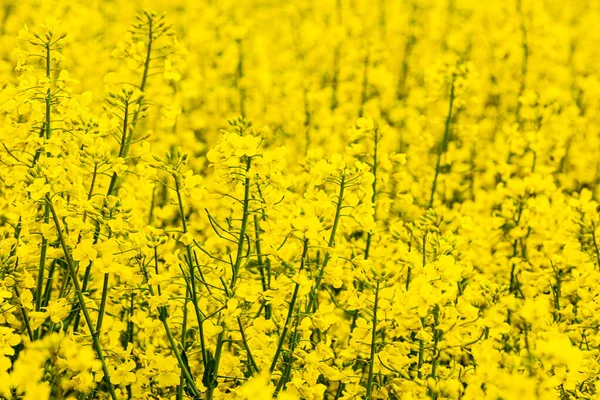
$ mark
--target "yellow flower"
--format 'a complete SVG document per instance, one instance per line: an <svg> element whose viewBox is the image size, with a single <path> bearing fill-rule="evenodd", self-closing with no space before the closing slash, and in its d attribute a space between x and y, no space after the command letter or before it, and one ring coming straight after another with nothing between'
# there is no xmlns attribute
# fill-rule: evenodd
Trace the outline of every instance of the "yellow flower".
<svg viewBox="0 0 600 400"><path fill-rule="evenodd" d="M136 366L135 362L132 360L127 360L127 361L116 366L111 366L111 382L116 385L133 383L137 380L135 374L133 371Z"/></svg>
<svg viewBox="0 0 600 400"><path fill-rule="evenodd" d="M38 200L45 196L50 190L51 186L47 183L45 178L35 178L32 184L28 186L27 191L31 193L32 200Z"/></svg>
<svg viewBox="0 0 600 400"><path fill-rule="evenodd" d="M92 263L96 258L98 253L94 246L93 239L83 239L76 247L73 251L73 258L75 261L79 261L82 267L87 267L91 261Z"/></svg>

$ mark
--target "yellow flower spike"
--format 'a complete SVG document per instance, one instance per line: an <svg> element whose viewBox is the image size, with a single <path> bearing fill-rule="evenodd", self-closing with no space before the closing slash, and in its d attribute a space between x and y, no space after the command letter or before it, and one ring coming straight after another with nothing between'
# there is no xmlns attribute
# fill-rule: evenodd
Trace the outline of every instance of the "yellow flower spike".
<svg viewBox="0 0 600 400"><path fill-rule="evenodd" d="M388 398L595 398L599 339L597 295L600 281L597 107L600 97L595 58L595 32L599 11L576 2L560 9L547 2L456 2L449 8L442 2L353 1L323 2L312 8L297 2L264 5L252 0L229 7L221 2L162 4L160 12L135 10L135 6L119 4L119 13L135 18L108 18L115 10L95 4L76 4L64 9L42 0L33 14L28 2L10 2L0 30L0 230L0 327L21 340L0 353L0 396L26 398L74 397L243 398L271 396L319 399Z"/></svg>

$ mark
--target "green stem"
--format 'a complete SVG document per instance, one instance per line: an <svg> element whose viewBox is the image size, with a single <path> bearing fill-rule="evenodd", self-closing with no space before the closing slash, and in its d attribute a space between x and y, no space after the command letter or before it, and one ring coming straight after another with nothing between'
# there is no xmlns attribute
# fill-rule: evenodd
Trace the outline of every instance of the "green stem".
<svg viewBox="0 0 600 400"><path fill-rule="evenodd" d="M448 112L446 117L444 133L440 147L437 154L437 160L436 162L434 179L432 185L429 204L428 208L432 208L434 200L441 164L441 159L443 155L447 150L448 144L450 139L451 125L452 120L453 116L453 107L455 96L455 75L453 74L452 76L450 92Z"/></svg>
<svg viewBox="0 0 600 400"><path fill-rule="evenodd" d="M424 268L427 262L427 255L426 251L428 231L425 231L423 235L422 244L422 265Z"/></svg>
<svg viewBox="0 0 600 400"><path fill-rule="evenodd" d="M419 339L419 348L418 359L418 363L417 370L418 368L417 375L420 380L422 377L422 373L421 369L423 365L424 361L424 341L421 339Z"/></svg>
<svg viewBox="0 0 600 400"><path fill-rule="evenodd" d="M50 86L47 90L45 101L46 114L45 117L46 139L49 139L51 134L51 100L52 102ZM50 82L51 74L51 53L50 42L46 42L46 76Z"/></svg>
<svg viewBox="0 0 600 400"><path fill-rule="evenodd" d="M92 197L97 177L98 169L98 163L94 163L94 170L92 175L92 179L88 193L87 200L88 202ZM82 282L82 289L84 292L87 290L87 286L91 270L92 262L87 266ZM87 218L87 209L83 215L83 221L85 222ZM78 244L81 239L82 235L80 233ZM78 313L76 319L78 320L79 315ZM74 325L77 326L77 324Z"/></svg>
<svg viewBox="0 0 600 400"><path fill-rule="evenodd" d="M378 159L378 143L379 141L378 130L377 127L374 131L374 143L373 166L372 164L374 179L372 185L372 189L373 191L371 200L374 208L374 220L376 217L376 213L377 181ZM366 261L369 257L372 240L372 233L368 231L366 242L364 254L364 258ZM352 320L350 328L350 332L352 333L356 327L356 322L360 313L356 309L352 314ZM361 293L364 288L364 282L359 282L359 290ZM341 381L337 393L341 393L344 385Z"/></svg>
<svg viewBox="0 0 600 400"><path fill-rule="evenodd" d="M22 225L20 216L15 230L14 237L16 241L11 248L9 258L12 258L16 254L18 243L20 236ZM23 307L21 307L21 312L23 316L23 320L30 340L33 341L33 333L30 326L29 319L26 309ZM14 288L15 294L17 298L20 298L20 292L17 286L15 284Z"/></svg>
<svg viewBox="0 0 600 400"><path fill-rule="evenodd" d="M249 213L249 201L250 181L250 177L246 175L250 169L251 163L251 158L247 157L245 170L246 174L244 182L244 195L242 216L241 225L238 238L237 245L235 264L234 264L232 280L230 286L232 290L234 288L241 263L243 253L243 249L248 221Z"/></svg>
<svg viewBox="0 0 600 400"><path fill-rule="evenodd" d="M155 204L155 196L156 186L153 186L152 192L151 203L149 212L148 225L152 225L153 221L153 215Z"/></svg>
<svg viewBox="0 0 600 400"><path fill-rule="evenodd" d="M345 187L345 173L342 173L340 186L333 225L328 244L328 249L332 248L335 244L335 238L341 215L342 206ZM329 251L327 251L324 258L323 263L317 275L314 289L312 291L310 299L308 303L307 311L310 312L316 308L317 294L320 288L323 278L324 271L328 263L331 256Z"/></svg>
<svg viewBox="0 0 600 400"><path fill-rule="evenodd" d="M439 321L439 309L436 305L434 312L434 322L433 333L434 343L432 357L432 362L431 377L435 379L436 378L436 374L439 356L438 351L438 344L441 339L442 331L437 328Z"/></svg>
<svg viewBox="0 0 600 400"><path fill-rule="evenodd" d="M368 76L369 60L369 56L368 51L364 59L363 74L361 94L361 102L359 108L358 116L359 118L363 117L364 110L364 106L367 102L368 88Z"/></svg>
<svg viewBox="0 0 600 400"><path fill-rule="evenodd" d="M341 50L341 42L335 47L334 54L334 62L332 84L331 83L332 89L330 109L333 113L338 106L338 96L339 78L340 72Z"/></svg>
<svg viewBox="0 0 600 400"><path fill-rule="evenodd" d="M250 169L251 163L251 158L247 156L245 169L246 175L244 182L244 198L241 225L237 244L236 257L233 267L232 280L230 285L231 291L230 297L233 297L238 272L241 265L241 261L243 257L243 246L245 238L249 215L250 187L250 178L247 174ZM218 372L222 350L226 326L225 322L221 322L222 331L218 334L214 362L214 374L215 380L218 376ZM207 400L211 400L213 397L213 393L216 386L211 385L208 389L207 394Z"/></svg>
<svg viewBox="0 0 600 400"><path fill-rule="evenodd" d="M260 373L260 370L251 352L243 327L240 317L237 318L238 325L241 335L243 344L245 349L247 353L247 356L251 366L253 367L256 372L256 373Z"/></svg>
<svg viewBox="0 0 600 400"><path fill-rule="evenodd" d="M374 180L373 178L372 189L373 193L371 199L374 210L374 221L376 218L376 214L377 209L376 205L377 187L377 181L378 159L378 144L379 140L378 131L377 127L374 131L374 145L373 166L372 164ZM370 250L372 237L372 233L368 232L367 236L364 259L368 259Z"/></svg>
<svg viewBox="0 0 600 400"><path fill-rule="evenodd" d="M108 290L109 279L109 275L110 274L106 273L104 275L101 302L97 320L96 331L101 332L102 323L106 305Z"/></svg>
<svg viewBox="0 0 600 400"><path fill-rule="evenodd" d="M186 255L187 253L186 261L188 265L190 276L190 285L189 290L198 325L201 344L201 350L204 367L206 367L207 359L205 339L203 328L203 318L199 308L196 287L196 281L194 261L193 260L191 247L188 243L186 246ZM183 232L184 234L188 233L188 228L181 193L181 184L179 175L175 172L174 176L176 187L176 193Z"/></svg>
<svg viewBox="0 0 600 400"><path fill-rule="evenodd" d="M130 305L129 316L127 323L127 342L125 343L134 343L134 325L132 319L133 316L135 311L135 293L133 290L131 293ZM124 348L128 348L125 344Z"/></svg>
<svg viewBox="0 0 600 400"><path fill-rule="evenodd" d="M126 157L126 151L128 138L129 124L129 99L127 99L124 104L125 105L123 122L122 133L119 150L118 157L122 158ZM113 171L107 192L107 197L113 194L116 188L117 180L118 177L115 171L114 173Z"/></svg>
<svg viewBox="0 0 600 400"><path fill-rule="evenodd" d="M522 11L522 0L517 0L516 5L516 11L520 18L520 24L521 42L523 58L522 57L521 72L521 76L519 90L517 96L517 106L515 111L515 115L517 123L520 124L521 122L521 111L522 105L520 99L525 92L527 71L528 71L529 48L527 36L527 30L525 24L525 18Z"/></svg>
<svg viewBox="0 0 600 400"><path fill-rule="evenodd" d="M138 108L134 115L129 136L127 134L127 117L128 103L125 104L126 108L125 113L123 135L120 146L119 157L126 158L129 150L131 140L136 127L141 109L142 98L137 102ZM148 42L146 55L140 88L140 92L145 92L149 72L153 42L153 22L152 17L148 17L149 28L148 29ZM108 195L112 195L117 188L117 182L118 176L114 171L109 185Z"/></svg>
<svg viewBox="0 0 600 400"><path fill-rule="evenodd" d="M561 308L560 304L561 290L562 278L561 274L557 271L555 271L555 284L553 288L554 302L554 306L555 310L554 315L554 320L555 322L559 322L561 317L560 312Z"/></svg>
<svg viewBox="0 0 600 400"><path fill-rule="evenodd" d="M409 71L410 64L409 61L414 47L416 43L416 37L413 32L416 21L416 5L414 2L410 9L410 15L408 25L408 33L404 47L402 64L396 92L397 99L401 100L405 98L406 94L406 83Z"/></svg>
<svg viewBox="0 0 600 400"><path fill-rule="evenodd" d="M255 238L255 244L257 255L258 268L259 270L263 292L265 292L269 289L269 285L265 276L265 264L262 257L261 251L260 230L260 226L257 214L254 214ZM264 298L262 302L265 310L265 319L271 319L271 305L266 303L268 302Z"/></svg>
<svg viewBox="0 0 600 400"><path fill-rule="evenodd" d="M46 259L47 255L48 239L42 236L41 248L38 272L36 294L35 310L40 311L44 281ZM51 133L51 108L52 102L51 89L50 86L47 90L45 100L45 138L49 140ZM46 50L46 55L45 59L46 63L46 76L50 82L51 72L51 54L50 41L48 41L45 46ZM44 224L48 224L49 220L49 211L48 204L44 203L44 214L43 218ZM38 327L35 332L35 337L38 338L40 332Z"/></svg>
<svg viewBox="0 0 600 400"><path fill-rule="evenodd" d="M243 84L240 83L244 76L244 56L242 43L241 39L237 39L236 41L238 53L238 62L236 76L236 85L238 89L239 93L240 109L240 115L245 118L246 115L245 105L246 101L246 91Z"/></svg>
<svg viewBox="0 0 600 400"><path fill-rule="evenodd" d="M53 206L50 198L47 193L45 197L48 205L55 225L57 230L57 235L63 251L69 272L71 275L72 281L80 307L91 335L92 336L93 346L97 355L101 362L104 375L104 379L109 391L110 395L113 400L117 399L114 387L110 379L110 373L107 366L100 343L98 335L98 331L95 331L94 326L87 308L76 272L72 258L63 235L58 216Z"/></svg>
<svg viewBox="0 0 600 400"><path fill-rule="evenodd" d="M41 147L37 149L32 161L31 168L33 168L37 165L37 161L38 162L42 152ZM45 125L44 123L40 129L39 136L40 138L44 138L45 136Z"/></svg>
<svg viewBox="0 0 600 400"><path fill-rule="evenodd" d="M288 361L286 367L281 376L276 387L276 389L273 395L274 398L277 398L280 391L284 388L286 384L290 379L292 367L295 360L294 352L296 347L297 341L297 336L299 323L300 319L297 317L291 340L290 353L288 357Z"/></svg>
<svg viewBox="0 0 600 400"><path fill-rule="evenodd" d="M129 123L128 119L129 115L129 99L124 102L125 106L121 141L118 156L120 158L125 156L128 138L128 133ZM105 273L103 279L101 303L97 321L97 330L100 332L103 320L108 292L109 274ZM117 179L117 175L115 171L111 178L107 192L107 197L112 195L116 189ZM92 262L90 262L86 269L83 282L83 290L86 290L89 278L91 272ZM99 221L96 225L96 230L94 234L94 243L97 243L99 239L100 227Z"/></svg>
<svg viewBox="0 0 600 400"><path fill-rule="evenodd" d="M600 250L598 245L596 236L595 231L595 225L593 225L591 230L592 236L595 252L597 262L599 269L600 267Z"/></svg>
<svg viewBox="0 0 600 400"><path fill-rule="evenodd" d="M372 331L370 355L368 377L366 397L369 400L372 398L372 390L373 382L375 358L376 345L377 325L377 314L379 298L379 292L380 282L378 281L376 285L374 307L373 314L372 327Z"/></svg>
<svg viewBox="0 0 600 400"><path fill-rule="evenodd" d="M28 336L31 341L35 340L34 339L34 335L31 328L28 315L26 310L24 307L20 307L22 315L23 315L23 319ZM17 286L14 287L15 294L17 298L20 298L21 294Z"/></svg>
<svg viewBox="0 0 600 400"><path fill-rule="evenodd" d="M55 259L50 265L47 281L43 296L41 307L47 307L49 303L51 295L53 280L54 274L56 270L56 266L58 262L59 261Z"/></svg>
<svg viewBox="0 0 600 400"><path fill-rule="evenodd" d="M167 320L168 316L168 309L164 306L158 307L159 315L159 319L162 323L170 343L171 349L175 355L181 370L183 378L188 384L197 399L200 395L187 364L182 357ZM149 277L146 268L142 265L142 271L149 289L151 296L155 296L155 292L152 286L148 282ZM158 274L158 252L156 247L154 248L155 268L156 273ZM183 324L185 332L186 317L187 313L184 312L184 320ZM185 347L185 335L182 338L182 346ZM161 293L160 285L157 284L157 293Z"/></svg>
<svg viewBox="0 0 600 400"><path fill-rule="evenodd" d="M119 150L118 157L123 157L125 153L125 145L127 138L129 126L129 99L124 104L124 113L122 129L122 133ZM86 292L91 273L92 263L91 261L86 268L82 283L82 290ZM117 177L116 173L113 173L108 187L106 197L112 195L116 188L117 181ZM100 235L101 226L99 221L97 221L94 233L94 244L98 243ZM88 196L88 201L91 197L92 191L96 176L97 170L97 165L94 171L94 175ZM77 329L79 318L79 313L77 312L75 319L74 329ZM105 292L106 286L103 286L103 295ZM99 314L99 319L100 325L102 317ZM106 276L104 280L106 283Z"/></svg>
<svg viewBox="0 0 600 400"><path fill-rule="evenodd" d="M217 338L217 342L216 347L214 359L213 358L214 366L212 372L212 377L215 379L215 383L213 385L212 378L206 394L206 400L212 400L215 387L217 386L216 380L218 376L218 372L224 339L226 325L223 321L220 325L222 329Z"/></svg>
<svg viewBox="0 0 600 400"><path fill-rule="evenodd" d="M44 285L45 267L46 260L47 254L48 240L43 235L42 239L40 257L39 263L38 274L35 303L35 311L39 312L41 308ZM46 202L44 205L44 214L43 218L44 224L48 224L49 220L49 215L50 211ZM36 331L36 337L39 337L39 327Z"/></svg>
<svg viewBox="0 0 600 400"><path fill-rule="evenodd" d="M182 358L181 354L177 349L177 344L170 329L166 316L166 310L160 313L162 317L159 317L165 329L169 342L184 376L187 382L195 397L200 398L200 394L196 386L195 382Z"/></svg>
<svg viewBox="0 0 600 400"><path fill-rule="evenodd" d="M284 342L286 338L290 322L292 318L296 303L300 285L296 282L294 289L288 310L288 311L281 335L280 335L276 351L273 359L270 366L269 371L271 375L274 372L277 362L283 347ZM308 248L308 240L304 239L303 250L299 272L304 269Z"/></svg>
<svg viewBox="0 0 600 400"><path fill-rule="evenodd" d="M144 68L141 82L140 87L140 91L144 93L147 82L151 59L151 55L153 43L153 19L150 17L148 17L148 21L149 25L148 30L148 42L146 56L144 64Z"/></svg>
<svg viewBox="0 0 600 400"><path fill-rule="evenodd" d="M311 134L310 136L311 128L312 114L310 109L310 105L308 97L308 88L304 88L303 93L304 112L305 116L304 123L305 136L306 140L305 149L305 154L307 154L311 144Z"/></svg>

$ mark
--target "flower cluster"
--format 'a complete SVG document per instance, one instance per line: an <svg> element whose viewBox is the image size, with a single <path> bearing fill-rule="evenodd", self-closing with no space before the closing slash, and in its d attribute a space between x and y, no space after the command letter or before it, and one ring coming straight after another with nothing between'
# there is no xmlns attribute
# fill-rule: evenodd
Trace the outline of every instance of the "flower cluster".
<svg viewBox="0 0 600 400"><path fill-rule="evenodd" d="M595 111L600 104L597 40L600 9L585 1L565 3L531 1L342 0L319 2L164 1L157 12L144 9L140 2L8 1L0 7L0 399L349 399L592 399L600 397L600 146Z"/></svg>

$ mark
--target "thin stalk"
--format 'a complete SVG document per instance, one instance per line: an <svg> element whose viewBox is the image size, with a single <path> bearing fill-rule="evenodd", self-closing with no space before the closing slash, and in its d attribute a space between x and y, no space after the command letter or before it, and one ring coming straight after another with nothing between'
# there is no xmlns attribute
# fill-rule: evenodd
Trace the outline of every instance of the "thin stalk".
<svg viewBox="0 0 600 400"><path fill-rule="evenodd" d="M129 129L129 98L124 104L124 114L121 140L119 146L118 158L122 158L126 157L126 153ZM113 194L116 188L117 180L118 175L114 171L107 190L107 197ZM135 117L133 121L136 121Z"/></svg>
<svg viewBox="0 0 600 400"><path fill-rule="evenodd" d="M35 302L35 311L39 312L41 308L42 302L43 293L44 285L45 267L47 255L48 241L42 234L42 239L40 256L39 263L37 282ZM45 224L48 224L50 211L46 202L44 205L44 211L43 220ZM37 339L39 336L39 328L34 332Z"/></svg>
<svg viewBox="0 0 600 400"><path fill-rule="evenodd" d="M410 286L412 270L412 264L410 263L408 263L407 273L405 289L408 291ZM412 244L412 238L411 236L411 241L409 241L409 251L411 250ZM423 263L423 267L425 264L426 263ZM424 261L426 261L425 259L424 257Z"/></svg>
<svg viewBox="0 0 600 400"><path fill-rule="evenodd" d="M359 118L363 117L364 110L364 106L367 101L368 91L368 83L369 75L368 77L369 59L369 55L368 50L364 59L363 74L361 94L361 102L359 108L358 116Z"/></svg>
<svg viewBox="0 0 600 400"><path fill-rule="evenodd" d="M421 369L423 365L424 361L424 342L421 338L419 342L418 365L417 366L418 372L417 370L417 375L419 379L422 379L422 373Z"/></svg>
<svg viewBox="0 0 600 400"><path fill-rule="evenodd" d="M37 149L32 161L31 168L34 168L39 160L40 157L42 152L41 147ZM45 136L45 125L44 123L40 129L39 136L40 138L44 138Z"/></svg>
<svg viewBox="0 0 600 400"><path fill-rule="evenodd" d="M374 131L374 145L373 164L372 164L374 179L372 185L372 189L373 191L371 200L374 208L374 220L376 220L376 213L377 209L376 205L377 189L377 181L378 159L378 144L379 140L378 131L377 127ZM366 261L369 257L372 239L372 233L368 231L366 242L364 254L364 258ZM352 333L356 327L356 322L360 313L356 309L352 314L352 320L350 328L350 332ZM359 282L359 289L362 293L364 286L364 282ZM340 388L337 390L339 391L343 390L344 383L340 381Z"/></svg>
<svg viewBox="0 0 600 400"><path fill-rule="evenodd" d="M108 296L109 274L104 272L101 298L101 302L97 320L97 326L96 328L98 332L101 332L101 329L107 300ZM92 262L91 261L87 267L91 267Z"/></svg>
<svg viewBox="0 0 600 400"><path fill-rule="evenodd" d="M124 104L124 115L122 129L122 133L119 150L118 157L123 157L125 153L125 144L127 140L129 125L129 101L127 100ZM87 288L91 274L93 262L90 262L86 268L82 282L82 290L85 292ZM108 289L108 273L105 273L103 277L102 297L101 306L105 306ZM112 195L116 187L117 179L116 173L113 173L108 187L106 197ZM94 235L94 244L98 243L100 237L101 223L98 221L95 228ZM97 322L98 330L100 330L102 324L104 309L104 307L101 307ZM80 318L79 312L76 312L74 323L74 329L77 330ZM93 186L91 186L88 198L89 199L92 192Z"/></svg>
<svg viewBox="0 0 600 400"><path fill-rule="evenodd" d="M92 197L97 177L98 169L98 165L96 162L94 165L94 170L92 175L92 179L88 193L87 200L88 202ZM84 292L87 290L87 286L91 270L92 262L87 266L82 282L82 289ZM84 211L83 220L85 222L87 218L87 211L88 210ZM81 241L81 233L79 239Z"/></svg>
<svg viewBox="0 0 600 400"><path fill-rule="evenodd" d="M134 343L134 325L132 319L135 309L135 292L131 290L130 308L129 313L129 317L127 323L127 343ZM127 348L126 344L124 347Z"/></svg>
<svg viewBox="0 0 600 400"><path fill-rule="evenodd" d="M126 158L129 150L131 140L139 119L141 99L137 103L138 107L132 120L131 129L131 133L127 136L127 107L128 103L126 103L125 118L124 124L125 128L123 131L123 138L120 144L121 148L119 153L119 157ZM148 18L149 27L148 28L148 42L141 83L139 88L141 92L145 92L150 67L152 50L154 37L153 36L153 22L152 18ZM117 188L117 175L114 171L109 185L108 195L112 195Z"/></svg>
<svg viewBox="0 0 600 400"><path fill-rule="evenodd" d="M281 376L276 387L276 389L273 395L274 398L277 398L280 391L284 388L290 377L293 364L295 360L294 352L297 344L297 336L299 323L300 319L297 318L292 336L290 349L290 353L288 357L288 361L286 367Z"/></svg>
<svg viewBox="0 0 600 400"><path fill-rule="evenodd" d="M152 192L151 203L149 212L148 225L152 225L153 221L153 216L155 204L155 198L156 186L153 186Z"/></svg>
<svg viewBox="0 0 600 400"><path fill-rule="evenodd" d="M52 100L50 87L49 87L46 94L45 101L45 133L46 139L49 139L51 134L51 102ZM47 42L45 48L46 46L46 77L51 82L51 51L50 42Z"/></svg>
<svg viewBox="0 0 600 400"><path fill-rule="evenodd" d="M201 350L204 367L206 367L207 360L206 347L203 326L203 318L199 308L196 287L196 279L194 262L193 260L191 247L188 243L186 246L186 255L187 253L186 261L188 265L190 277L190 283L189 290L198 325L201 344ZM179 175L176 173L174 176L176 187L175 189L178 201L178 205L182 227L183 232L184 234L188 233L188 228L181 193L181 184Z"/></svg>
<svg viewBox="0 0 600 400"><path fill-rule="evenodd" d="M269 289L269 285L266 279L264 271L265 265L262 256L261 244L260 237L260 225L257 214L254 214L255 240L255 244L257 255L257 259L259 271L261 277L261 281L263 292L265 292ZM271 305L267 304L266 300L263 300L263 306L265 310L265 319L271 319Z"/></svg>
<svg viewBox="0 0 600 400"><path fill-rule="evenodd" d="M595 253L598 266L600 269L600 251L597 240L595 231L596 229L595 225L593 225L591 230Z"/></svg>
<svg viewBox="0 0 600 400"><path fill-rule="evenodd" d="M58 262L59 261L55 259L50 265L47 281L43 296L42 303L41 307L46 307L49 303L51 295L53 279L55 271L56 271L56 266Z"/></svg>
<svg viewBox="0 0 600 400"><path fill-rule="evenodd" d="M241 82L244 76L244 55L242 43L241 39L237 39L236 42L238 53L238 61L236 75L236 85L239 92L240 111L240 115L245 118L246 114L246 90Z"/></svg>
<svg viewBox="0 0 600 400"><path fill-rule="evenodd" d="M335 47L334 54L334 62L332 82L331 84L332 88L330 110L333 111L338 107L338 92L340 71L341 55L341 43L337 43L339 44Z"/></svg>
<svg viewBox="0 0 600 400"><path fill-rule="evenodd" d="M417 374L419 379L423 378L422 377L422 373L421 369L423 365L424 361L424 343L423 339L419 339L419 343L418 366L418 370ZM422 251L422 266L424 267L427 262L426 254L427 236L427 231L423 234ZM423 324L423 319L421 319L421 323ZM408 288L408 280L407 282L407 290Z"/></svg>
<svg viewBox="0 0 600 400"><path fill-rule="evenodd" d="M232 280L230 285L231 293L231 297L234 294L235 284L238 272L241 265L241 261L243 257L243 246L245 240L249 214L250 188L250 179L247 175L251 165L251 158L247 156L245 170L246 176L244 182L244 196L243 207L240 231L238 236L235 262L233 263ZM218 372L222 351L224 336L226 327L225 322L221 322L222 331L218 334L214 362L214 378L218 377ZM208 388L207 395L207 400L212 400L214 390L217 385L212 385Z"/></svg>
<svg viewBox="0 0 600 400"><path fill-rule="evenodd" d="M427 255L426 251L428 231L426 231L425 233L424 231L422 242L422 265L424 268L427 262Z"/></svg>
<svg viewBox="0 0 600 400"><path fill-rule="evenodd" d="M517 96L517 104L515 112L516 121L519 125L521 122L521 111L522 105L520 99L523 94L524 94L526 86L526 78L528 70L529 48L527 36L527 29L525 25L525 17L523 13L522 6L522 0L516 0L516 11L520 18L520 27L521 39L522 53L521 76L519 90Z"/></svg>
<svg viewBox="0 0 600 400"><path fill-rule="evenodd" d="M237 242L237 246L235 263L233 269L233 275L230 287L233 289L235 285L241 262L243 254L243 249L248 221L249 213L249 202L250 178L246 176L244 182L244 190L243 211L240 230ZM246 161L246 166L245 170L246 174L247 174L250 169L251 163L251 159L249 156Z"/></svg>
<svg viewBox="0 0 600 400"><path fill-rule="evenodd" d="M184 298L184 302L182 311L183 313L181 329L181 339L182 347L185 352L186 346L186 342L187 324L188 314L187 307L189 299L189 289L186 285L186 295ZM182 368L179 387L178 385L176 396L177 400L183 400L184 396L184 387L186 379ZM158 276L158 255L156 247L155 249L155 271ZM158 288L160 296L160 285Z"/></svg>
<svg viewBox="0 0 600 400"><path fill-rule="evenodd" d="M216 380L218 376L218 369L222 352L223 343L224 339L225 331L225 324L221 323L222 329L217 338L217 342L214 359L210 360L213 361L212 376L207 377L211 380L206 395L206 400L212 400L213 396L214 390L217 384ZM212 380L214 377L215 383L213 384Z"/></svg>
<svg viewBox="0 0 600 400"><path fill-rule="evenodd" d="M509 289L509 293L516 293L518 286L516 274L516 263L513 261L511 261L512 266L511 267ZM518 227L519 225L523 210L523 203L519 202L517 213L517 217L515 220L515 226ZM518 250L518 245L519 243L517 238L513 242L513 250L512 259L517 258Z"/></svg>
<svg viewBox="0 0 600 400"><path fill-rule="evenodd" d="M305 153L308 153L309 147L310 149L311 139L310 134L311 130L312 112L311 114L310 106L308 98L308 89L304 87L303 93L304 115L305 113L304 125L306 142L305 147Z"/></svg>
<svg viewBox="0 0 600 400"><path fill-rule="evenodd" d="M106 306L108 290L109 278L109 274L105 272L103 280L103 286L100 307L97 320L96 330L99 332L101 331L102 324Z"/></svg>
<svg viewBox="0 0 600 400"><path fill-rule="evenodd" d="M12 258L16 254L18 243L20 236L22 226L21 222L21 218L20 216L15 230L14 237L16 240L11 249L9 254L10 254L9 258ZM33 341L33 333L30 324L26 309L24 307L20 307L27 333L30 340ZM14 288L15 294L17 298L20 298L20 292L17 286L15 284Z"/></svg>
<svg viewBox="0 0 600 400"><path fill-rule="evenodd" d="M93 346L97 355L101 362L104 375L104 379L109 391L110 395L113 400L117 399L114 387L110 379L110 373L107 366L99 340L98 333L95 329L85 302L78 278L75 269L74 263L62 232L59 219L48 194L45 197L50 210L56 228L59 241L63 250L69 273L71 274L72 281L80 307L85 319L87 325L92 337Z"/></svg>
<svg viewBox="0 0 600 400"><path fill-rule="evenodd" d="M450 92L448 112L446 117L444 133L440 147L438 151L434 178L432 185L429 204L428 208L432 208L434 200L441 164L441 159L443 155L447 150L448 145L450 138L451 128L451 124L453 116L453 107L455 96L455 75L453 74L452 76Z"/></svg>
<svg viewBox="0 0 600 400"><path fill-rule="evenodd" d="M553 262L551 263L555 276L555 283L552 287L553 296L554 300L554 321L559 322L561 318L560 312L561 308L560 303L561 292L562 278L562 274L554 268Z"/></svg>
<svg viewBox="0 0 600 400"><path fill-rule="evenodd" d="M374 131L374 147L373 162L372 166L374 179L372 185L372 191L373 191L371 200L373 205L374 211L374 220L376 220L376 214L377 209L376 205L377 187L377 181L378 159L378 143L379 141L378 130L377 127ZM365 250L364 254L365 254L364 258L368 260L371 243L372 237L372 233L368 231Z"/></svg>
<svg viewBox="0 0 600 400"><path fill-rule="evenodd" d="M369 400L372 398L372 391L374 371L375 357L376 346L377 326L377 315L379 298L379 294L380 282L378 281L376 285L374 307L373 311L372 330L371 344L369 366L367 387L366 390L366 398Z"/></svg>
<svg viewBox="0 0 600 400"><path fill-rule="evenodd" d="M168 316L168 309L164 306L158 307L159 315L159 319L162 323L170 343L171 349L175 355L181 370L183 377L188 384L196 398L200 398L200 395L187 364L182 357L167 320ZM148 282L148 274L143 265L142 270L148 284L148 288L151 295L152 296L156 295L154 289ZM154 248L155 262L155 271L158 273L157 247ZM157 285L157 293L161 293L160 285ZM185 346L185 341L182 341L182 345Z"/></svg>
<svg viewBox="0 0 600 400"><path fill-rule="evenodd" d="M340 186L333 225L328 244L328 248L332 248L335 244L335 238L341 215L342 206L345 187L345 173L342 173ZM316 307L317 294L320 288L322 282L324 271L328 263L331 256L328 250L324 257L323 263L316 278L315 286L312 292L307 308L308 313Z"/></svg>
<svg viewBox="0 0 600 400"><path fill-rule="evenodd" d="M237 318L238 325L241 335L243 344L246 351L249 362L252 367L253 367L257 374L261 372L251 352L243 327L240 317Z"/></svg>
<svg viewBox="0 0 600 400"><path fill-rule="evenodd" d="M48 240L42 235L41 249L39 263L36 292L35 305L35 310L40 311L42 299L44 281L45 269L47 254ZM49 140L51 133L51 109L52 101L51 88L48 87L45 98L45 121L44 125L45 129L45 138ZM46 50L46 55L45 59L46 63L46 76L50 82L51 72L51 52L50 41L48 41L45 46ZM49 208L46 201L44 204L44 213L43 218L44 224L49 224ZM39 328L35 330L35 337L38 338L40 333ZM37 159L33 160L37 163Z"/></svg>
<svg viewBox="0 0 600 400"><path fill-rule="evenodd" d="M408 26L407 28L408 32L404 48L403 57L397 88L396 95L397 99L404 99L406 95L406 83L409 72L410 64L409 60L416 43L416 37L413 32L416 21L416 4L412 2L410 10L410 14Z"/></svg>
<svg viewBox="0 0 600 400"><path fill-rule="evenodd" d="M338 400L341 396L343 392L344 386L343 382L340 380L339 384L338 382L338 387L336 391L336 393L334 397L334 400Z"/></svg>
<svg viewBox="0 0 600 400"><path fill-rule="evenodd" d="M148 18L149 27L148 28L148 42L146 56L144 64L144 68L141 81L140 88L140 92L144 92L146 87L149 70L150 66L152 49L153 43L153 22L152 18Z"/></svg>
<svg viewBox="0 0 600 400"><path fill-rule="evenodd" d="M119 158L126 157L127 145L129 134L128 136L129 128L129 99L124 104L124 116L123 121L122 134L118 156ZM108 273L104 273L102 290L101 303L97 321L97 330L100 331L102 325L108 293L109 275ZM107 197L112 195L116 189L117 179L117 175L114 171L107 191ZM84 276L84 285L86 289L91 269L92 263L90 262L86 270L86 274ZM99 239L100 227L99 221L96 225L96 229L94 233L94 243L97 243ZM134 117L134 123L136 120Z"/></svg>
<svg viewBox="0 0 600 400"><path fill-rule="evenodd" d="M196 386L195 382L182 358L181 354L177 349L177 344L170 329L166 316L166 309L159 318L163 324L166 333L170 344L173 351L187 383L196 398L200 398L200 394Z"/></svg>
<svg viewBox="0 0 600 400"><path fill-rule="evenodd" d="M439 308L436 307L434 311L434 323L433 332L434 344L432 354L432 362L431 377L435 379L436 377L437 368L439 355L438 352L438 344L441 339L442 331L437 328L439 321Z"/></svg>
<svg viewBox="0 0 600 400"><path fill-rule="evenodd" d="M296 282L288 310L285 322L284 323L282 332L280 336L275 354L270 366L269 371L271 375L274 372L276 365L284 344L291 319L292 319L293 313L297 299L298 294L300 285ZM299 272L303 270L305 265L306 257L308 249L308 240L304 239L303 250Z"/></svg>
<svg viewBox="0 0 600 400"><path fill-rule="evenodd" d="M34 334L32 331L26 309L24 307L20 307L22 315L23 315L23 319L28 336L31 342L34 340ZM17 298L20 298L21 294L17 286L14 287L15 294Z"/></svg>

